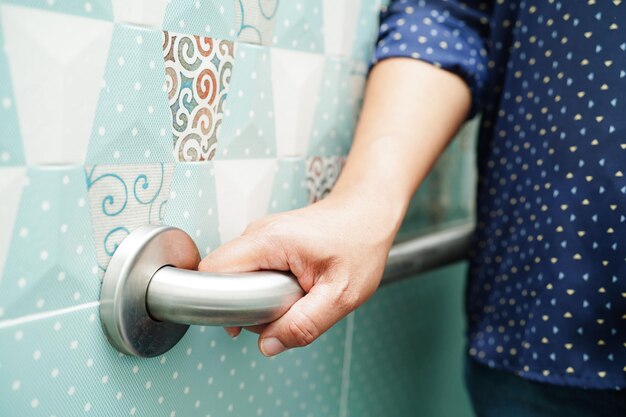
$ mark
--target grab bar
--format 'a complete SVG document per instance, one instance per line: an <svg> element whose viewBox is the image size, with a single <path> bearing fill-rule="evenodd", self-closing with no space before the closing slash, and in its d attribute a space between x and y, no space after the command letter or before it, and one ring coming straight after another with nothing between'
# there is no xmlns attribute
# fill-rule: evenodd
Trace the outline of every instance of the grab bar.
<svg viewBox="0 0 626 417"><path fill-rule="evenodd" d="M199 272L194 270L200 261L200 255L191 237L179 229L167 226L146 225L137 229L122 241L111 259L103 279L100 301L100 316L104 331L110 343L122 353L143 357L157 356L171 349L184 335L190 324L224 326L248 326L271 322L284 314L304 293L293 274L276 271L265 271L231 274ZM390 251L381 285L386 285L419 273L462 260L467 256L473 225L468 223L395 244Z"/></svg>

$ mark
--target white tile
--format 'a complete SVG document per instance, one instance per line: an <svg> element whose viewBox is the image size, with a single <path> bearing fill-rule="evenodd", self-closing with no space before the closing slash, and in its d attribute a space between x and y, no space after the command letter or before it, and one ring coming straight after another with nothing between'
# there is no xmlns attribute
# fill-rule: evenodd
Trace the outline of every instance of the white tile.
<svg viewBox="0 0 626 417"><path fill-rule="evenodd" d="M113 25L109 22L43 11L36 9L2 5L2 16L7 54L13 82L19 121L23 139L26 161L28 165L47 164L82 163L85 157L99 95L103 82L103 76L112 34Z"/></svg>
<svg viewBox="0 0 626 417"><path fill-rule="evenodd" d="M359 16L358 12L361 8L361 0L344 0L340 1L332 0L323 0L324 18L324 25L323 29L324 35L325 51L327 55L345 57L351 54L352 49L355 38L357 21Z"/></svg>
<svg viewBox="0 0 626 417"><path fill-rule="evenodd" d="M133 24L157 28L161 28L164 18L166 7L169 1L165 0L112 0L114 19L116 22Z"/></svg>
<svg viewBox="0 0 626 417"><path fill-rule="evenodd" d="M221 243L225 243L240 235L249 223L267 214L277 165L277 159L250 159L246 160L223 160L215 161L215 173L217 204L219 216L219 230Z"/></svg>
<svg viewBox="0 0 626 417"><path fill-rule="evenodd" d="M274 97L274 114L276 126L276 134L278 157L305 155L309 144L315 111L318 100L325 59L323 55L278 49L271 49L272 85Z"/></svg>

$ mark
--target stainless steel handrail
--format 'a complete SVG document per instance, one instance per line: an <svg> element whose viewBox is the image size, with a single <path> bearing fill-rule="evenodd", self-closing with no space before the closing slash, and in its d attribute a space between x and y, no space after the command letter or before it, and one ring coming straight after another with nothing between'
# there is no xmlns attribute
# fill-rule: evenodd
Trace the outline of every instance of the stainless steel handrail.
<svg viewBox="0 0 626 417"><path fill-rule="evenodd" d="M282 316L304 293L293 274L275 271L264 271L234 274L222 274L193 271L201 258L192 239L182 230L166 226L147 225L133 231L120 245L111 260L104 277L101 296L100 313L105 332L111 344L123 353L146 357L159 355L173 347L184 334L190 324L228 326L247 326L270 322ZM467 223L395 244L390 252L381 285L386 285L422 272L459 261L466 257L473 225Z"/></svg>

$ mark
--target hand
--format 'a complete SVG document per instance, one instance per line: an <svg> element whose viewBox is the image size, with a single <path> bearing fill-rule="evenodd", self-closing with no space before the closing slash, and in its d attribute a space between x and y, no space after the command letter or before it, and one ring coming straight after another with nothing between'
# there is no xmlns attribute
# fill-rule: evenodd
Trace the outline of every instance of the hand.
<svg viewBox="0 0 626 417"><path fill-rule="evenodd" d="M272 356L291 348L308 345L337 322L364 302L374 293L380 281L389 250L401 217L391 205L375 195L368 195L361 192L340 195L330 195L327 199L302 209L270 216L252 223L240 237L222 246L207 256L199 266L199 271L226 272L241 272L263 270L291 271L297 278L306 295L298 301L279 319L267 325L255 326L248 329L259 334L259 350L266 356ZM234 337L240 333L240 328L228 328L227 332Z"/></svg>

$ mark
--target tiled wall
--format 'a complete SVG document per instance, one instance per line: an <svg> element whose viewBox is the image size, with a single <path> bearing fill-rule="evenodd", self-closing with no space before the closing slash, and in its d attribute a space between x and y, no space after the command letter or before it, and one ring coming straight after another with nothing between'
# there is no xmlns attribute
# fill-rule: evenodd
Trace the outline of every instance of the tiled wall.
<svg viewBox="0 0 626 417"><path fill-rule="evenodd" d="M299 207L324 197L337 178L350 145L352 131L359 110L369 54L375 38L379 0L0 0L0 171L0 416L61 416L104 415L171 416L348 416L355 398L350 358L360 355L354 345L362 334L358 315L343 321L310 347L289 352L274 360L258 355L254 336L247 334L232 342L220 328L193 327L175 349L154 360L123 357L109 346L101 330L97 311L101 274L120 241L133 229L145 223L164 223L185 229L194 239L203 254L238 235L247 223L268 213ZM436 207L435 212L467 216L471 194L457 180L468 167L470 145L461 140L449 151L438 173L422 193L418 207ZM417 209L417 218L439 223L440 218Z"/></svg>

